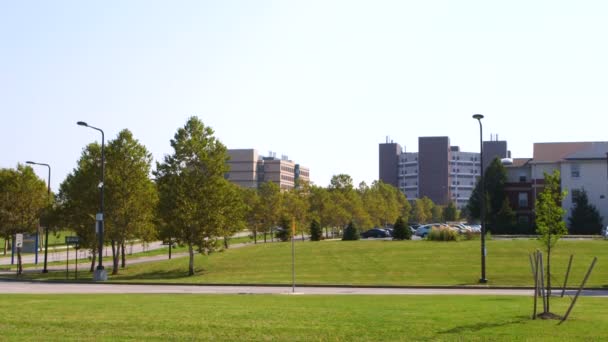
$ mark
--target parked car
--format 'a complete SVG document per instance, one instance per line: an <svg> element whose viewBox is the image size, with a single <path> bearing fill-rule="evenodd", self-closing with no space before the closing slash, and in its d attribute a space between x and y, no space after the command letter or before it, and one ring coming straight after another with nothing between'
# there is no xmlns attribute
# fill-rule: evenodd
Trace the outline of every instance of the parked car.
<svg viewBox="0 0 608 342"><path fill-rule="evenodd" d="M391 237L390 233L387 230L378 228L374 228L360 234L362 238L384 238Z"/></svg>
<svg viewBox="0 0 608 342"><path fill-rule="evenodd" d="M432 228L439 228L442 226L439 224L426 224L428 225L423 225L417 228L415 235L421 237L421 238L425 238L428 235Z"/></svg>

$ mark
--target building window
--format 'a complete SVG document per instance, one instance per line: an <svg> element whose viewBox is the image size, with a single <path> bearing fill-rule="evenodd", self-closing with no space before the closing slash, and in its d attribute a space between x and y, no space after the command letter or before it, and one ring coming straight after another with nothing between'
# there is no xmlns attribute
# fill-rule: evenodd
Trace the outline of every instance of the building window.
<svg viewBox="0 0 608 342"><path fill-rule="evenodd" d="M525 182L527 181L527 177L524 175L520 175L519 178L519 182Z"/></svg>
<svg viewBox="0 0 608 342"><path fill-rule="evenodd" d="M518 203L520 208L524 208L528 207L528 194L525 192L520 192L518 195Z"/></svg>
<svg viewBox="0 0 608 342"><path fill-rule="evenodd" d="M578 164L572 164L570 165L571 177L574 178L579 178L580 176L580 165Z"/></svg>
<svg viewBox="0 0 608 342"><path fill-rule="evenodd" d="M518 219L518 223L521 225L528 225L529 223L529 217L527 216L519 216Z"/></svg>

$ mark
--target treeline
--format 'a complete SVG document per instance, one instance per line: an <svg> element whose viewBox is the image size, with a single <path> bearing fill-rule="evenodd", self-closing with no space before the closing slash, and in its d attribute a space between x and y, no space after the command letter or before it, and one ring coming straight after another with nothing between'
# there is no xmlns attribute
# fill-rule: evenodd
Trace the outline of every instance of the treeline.
<svg viewBox="0 0 608 342"><path fill-rule="evenodd" d="M410 204L402 192L392 186L376 181L369 185L362 183L355 187L350 176L343 174L332 177L329 187L300 183L292 190L282 190L274 183L264 183L257 189L240 188L227 180L225 176L229 170L227 149L214 135L214 131L194 116L176 133L170 143L173 151L153 167L152 155L126 128L105 145L105 182L101 185L101 145L95 142L85 146L75 167L60 185L58 193L48 196L44 181L38 178L30 166L18 165L16 169L0 169L0 235L8 241L17 233L35 233L40 225L55 230L72 230L80 239L80 247L92 250L91 272L95 266L98 244L95 229L96 214L99 210L100 186L104 187L104 244L111 247L113 274L126 265L124 245L133 240L148 242L160 239L188 246L189 255L189 273L194 274L194 252L206 253L227 247L227 240L237 232L249 228L256 242L275 238L276 234L283 240L290 239L293 225L297 235L310 235L310 226L320 227L325 238L339 237L350 222L361 229L390 225L400 218L407 222L419 223L457 219L458 212L452 203L446 209L435 205L427 198L419 199Z"/></svg>

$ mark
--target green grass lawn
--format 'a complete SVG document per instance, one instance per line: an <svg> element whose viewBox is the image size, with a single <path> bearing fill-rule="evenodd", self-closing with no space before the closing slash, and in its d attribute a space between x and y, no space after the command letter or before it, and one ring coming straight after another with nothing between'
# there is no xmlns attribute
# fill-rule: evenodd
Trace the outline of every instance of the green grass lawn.
<svg viewBox="0 0 608 342"><path fill-rule="evenodd" d="M560 341L601 341L608 337L608 307L606 298L581 298L567 322L557 327L557 321L530 320L532 302L530 297L484 296L349 296L223 295L98 295L3 295L0 304L0 312L6 313L0 321L1 340L50 340L54 341L77 340L123 340L276 341L392 341L396 340L471 341L518 341L537 340ZM569 303L567 299L555 299L552 306L555 313L564 313Z"/></svg>
<svg viewBox="0 0 608 342"><path fill-rule="evenodd" d="M416 241L325 241L316 243L308 242L296 242L296 280L298 284L379 285L477 285L480 274L480 241L444 242ZM233 249L207 256L197 254L195 262L197 274L191 277L187 276L188 258L182 258L128 266L116 276L112 276L109 280L132 282L207 283L259 284L264 283L291 284L291 243L274 243L253 245L245 248ZM488 240L487 274L491 286L531 286L532 282L528 254L540 246L536 240ZM578 286L594 256L600 258L586 287L608 287L608 241L560 241L552 258L553 286L561 286L570 253L575 255L569 286ZM24 276L40 279L64 278L63 274L37 274Z"/></svg>

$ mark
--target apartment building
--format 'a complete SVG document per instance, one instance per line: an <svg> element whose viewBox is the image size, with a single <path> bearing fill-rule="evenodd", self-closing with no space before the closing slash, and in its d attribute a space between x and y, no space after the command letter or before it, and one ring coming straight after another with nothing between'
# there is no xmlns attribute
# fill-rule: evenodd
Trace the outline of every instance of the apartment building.
<svg viewBox="0 0 608 342"><path fill-rule="evenodd" d="M229 149L228 152L230 159L228 163L230 167L230 171L226 175L227 179L240 186L250 188L256 188L262 183L270 181L276 184L282 189L292 189L300 182L310 182L310 170L292 161L286 155L279 158L276 157L276 153L270 152L268 156L262 156L254 149Z"/></svg>
<svg viewBox="0 0 608 342"><path fill-rule="evenodd" d="M466 206L475 186L481 170L480 154L476 152L464 152L457 146L451 146L449 137L445 136L438 137L419 137L418 142L419 152L406 152L405 148L391 140L387 136L386 142L379 144L379 179L400 189L410 201L427 196L435 203L446 206L452 200L459 209ZM510 156L506 141L491 140L483 142L484 152L484 164L488 165L495 158L505 158Z"/></svg>
<svg viewBox="0 0 608 342"><path fill-rule="evenodd" d="M561 188L568 193L562 204L562 208L566 211L565 219L570 216L574 198L583 189L587 192L589 203L596 207L604 219L604 223L608 222L608 142L556 142L554 143L534 143L533 158L514 159L513 165L507 166L508 183L505 188L512 207L516 213L519 224L533 225L535 220L534 207L537 196L544 188L544 174L559 170L561 175Z"/></svg>

